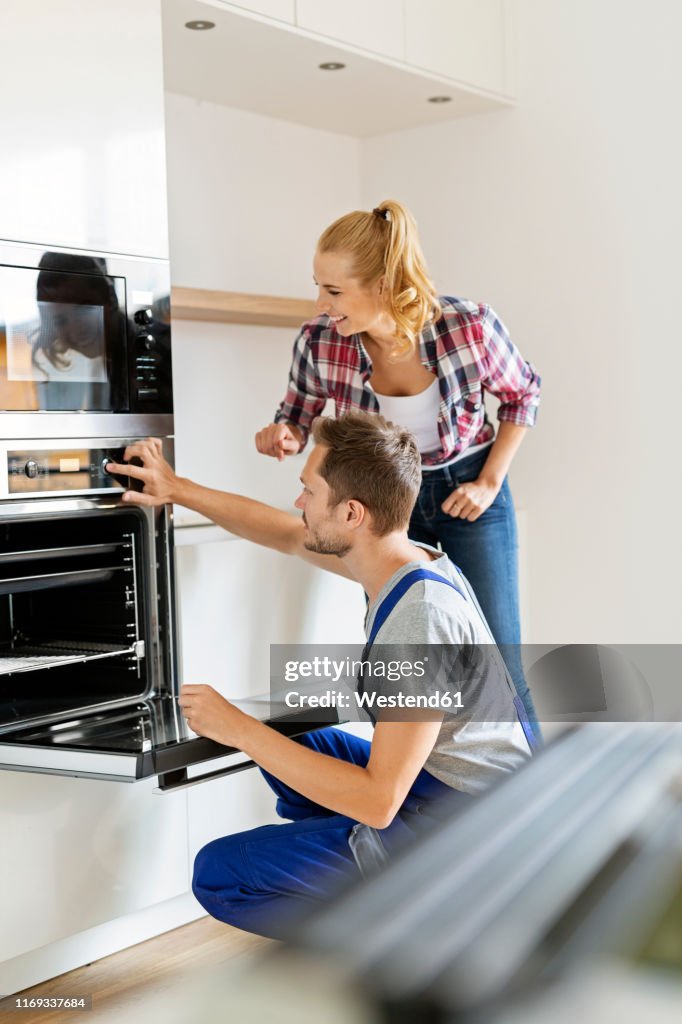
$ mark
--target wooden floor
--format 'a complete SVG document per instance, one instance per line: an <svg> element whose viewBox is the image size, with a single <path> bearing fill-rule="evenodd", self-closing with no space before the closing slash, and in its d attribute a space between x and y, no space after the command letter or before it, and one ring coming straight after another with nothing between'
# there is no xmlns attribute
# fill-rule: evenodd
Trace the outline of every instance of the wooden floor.
<svg viewBox="0 0 682 1024"><path fill-rule="evenodd" d="M173 991L194 983L202 970L237 961L272 946L272 941L246 933L210 918L202 919L26 990L0 1002L0 1022L6 1024L93 1024L101 1018L119 1021L123 1024L143 1024L155 1015L150 1011ZM18 1013L12 1007L14 998L92 996L92 1012L30 1009Z"/></svg>

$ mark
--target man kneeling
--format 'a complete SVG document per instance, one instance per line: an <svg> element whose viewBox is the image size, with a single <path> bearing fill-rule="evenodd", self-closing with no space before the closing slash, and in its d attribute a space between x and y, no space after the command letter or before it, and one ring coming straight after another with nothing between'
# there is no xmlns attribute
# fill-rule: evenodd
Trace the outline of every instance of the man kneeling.
<svg viewBox="0 0 682 1024"><path fill-rule="evenodd" d="M444 799L452 811L528 760L532 738L510 683L503 675L488 672L479 679L475 714L412 712L407 716L379 717L370 742L330 726L293 740L243 712L208 685L183 685L179 701L193 731L240 750L254 760L277 795L277 812L291 823L265 826L210 842L197 855L192 889L200 903L216 918L265 936L280 937L297 908L328 898L338 885L403 843ZM360 582L369 601L365 628L370 645L492 645L489 629L462 574L441 551L409 541L407 530L421 480L420 456L412 435L374 414L349 414L338 419L317 419L313 432L316 444L301 474L302 492L296 502L301 518L247 498L213 490L177 476L162 456L159 441L151 440L130 445L124 459L141 458L143 466L109 465L110 472L127 474L144 482L143 492L126 492L124 500L149 506L172 502L194 509L235 534Z"/></svg>

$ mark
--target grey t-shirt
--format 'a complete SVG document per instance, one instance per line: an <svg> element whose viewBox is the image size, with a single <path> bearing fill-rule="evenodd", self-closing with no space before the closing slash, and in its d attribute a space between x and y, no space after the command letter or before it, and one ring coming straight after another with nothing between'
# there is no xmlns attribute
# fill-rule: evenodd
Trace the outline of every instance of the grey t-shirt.
<svg viewBox="0 0 682 1024"><path fill-rule="evenodd" d="M486 671L465 691L465 710L445 713L434 747L423 766L429 773L452 788L471 794L480 794L503 776L521 766L530 756L530 749L513 705L513 695L502 671ZM400 599L379 629L370 653L370 660L383 645L471 645L474 650L485 651L499 661L487 624L469 596L465 599L449 586L433 580L420 580L413 584ZM441 575L462 587L459 574L446 555L426 545L417 545L435 556L431 562L415 561L402 566L386 583L368 610L365 630L369 637L378 607L400 580L415 568L424 568Z"/></svg>

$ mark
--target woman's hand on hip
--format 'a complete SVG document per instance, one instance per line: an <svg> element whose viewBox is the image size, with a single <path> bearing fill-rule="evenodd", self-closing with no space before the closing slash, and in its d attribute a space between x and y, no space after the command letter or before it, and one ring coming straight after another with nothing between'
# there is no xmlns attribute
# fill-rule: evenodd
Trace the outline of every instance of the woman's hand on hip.
<svg viewBox="0 0 682 1024"><path fill-rule="evenodd" d="M459 518L472 522L479 518L492 504L500 490L500 484L495 484L480 478L474 481L464 483L451 493L441 506L442 511L454 518Z"/></svg>
<svg viewBox="0 0 682 1024"><path fill-rule="evenodd" d="M301 448L302 437L295 426L284 423L272 423L260 430L255 436L256 448L260 453L274 457L281 461L288 455L296 454Z"/></svg>

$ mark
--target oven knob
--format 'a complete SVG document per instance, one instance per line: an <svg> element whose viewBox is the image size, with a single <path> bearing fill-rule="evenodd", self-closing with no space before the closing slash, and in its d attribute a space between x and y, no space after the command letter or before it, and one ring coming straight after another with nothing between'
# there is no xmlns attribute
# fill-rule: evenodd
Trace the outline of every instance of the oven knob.
<svg viewBox="0 0 682 1024"><path fill-rule="evenodd" d="M106 467L114 461L114 460L107 456L101 460L101 469L102 473L106 476L111 475L106 473Z"/></svg>
<svg viewBox="0 0 682 1024"><path fill-rule="evenodd" d="M24 467L24 471L27 477L34 479L38 474L38 463L34 460L28 460Z"/></svg>
<svg viewBox="0 0 682 1024"><path fill-rule="evenodd" d="M145 308L135 311L133 318L135 323L141 326L146 326L152 323L153 319L153 312L151 308Z"/></svg>

